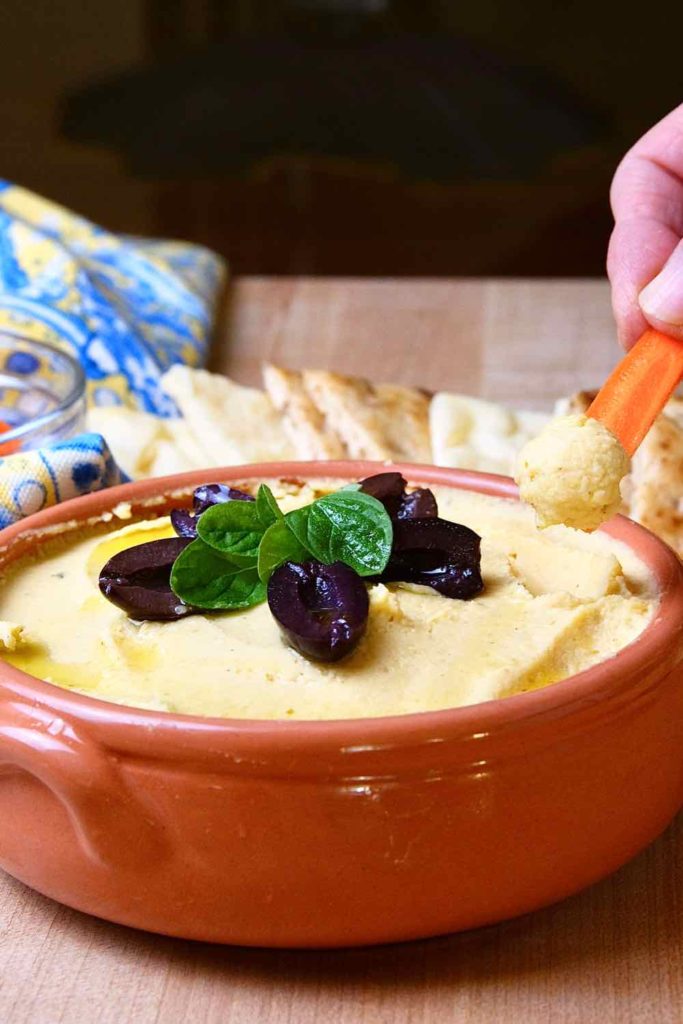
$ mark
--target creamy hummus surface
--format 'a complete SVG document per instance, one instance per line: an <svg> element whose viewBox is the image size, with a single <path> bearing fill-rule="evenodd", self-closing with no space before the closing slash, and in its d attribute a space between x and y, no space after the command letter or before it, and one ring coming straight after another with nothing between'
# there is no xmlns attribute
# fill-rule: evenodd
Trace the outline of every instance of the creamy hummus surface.
<svg viewBox="0 0 683 1024"><path fill-rule="evenodd" d="M273 719L324 719L379 716L448 708L502 697L550 684L607 658L635 639L652 617L657 600L653 581L644 566L629 549L600 533L587 535L560 526L538 533L531 510L515 502L435 487L441 516L470 526L482 536L483 594L466 602L400 584L371 586L368 631L356 650L344 661L331 665L310 662L285 644L266 602L247 611L195 615L170 623L134 622L99 594L98 571L115 552L140 542L174 535L166 518L129 524L108 534L67 536L45 548L35 560L21 562L0 585L0 634L8 639L0 653L9 662L40 678L102 699L140 707L200 715ZM309 488L274 487L284 509L306 504L316 496Z"/></svg>
<svg viewBox="0 0 683 1024"><path fill-rule="evenodd" d="M630 469L629 457L616 437L596 419L582 415L569 415L552 420L538 436L527 443L519 454L517 476L521 498L535 509L540 527L560 524L586 531L595 529L619 510L621 503L620 482Z"/></svg>

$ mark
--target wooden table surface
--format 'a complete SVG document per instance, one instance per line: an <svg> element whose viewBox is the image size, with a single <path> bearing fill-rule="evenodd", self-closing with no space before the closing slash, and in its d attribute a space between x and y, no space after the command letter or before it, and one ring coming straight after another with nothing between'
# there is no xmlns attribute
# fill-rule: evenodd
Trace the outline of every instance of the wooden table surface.
<svg viewBox="0 0 683 1024"><path fill-rule="evenodd" d="M608 880L553 908L484 930L398 946L361 950L310 952L254 950L205 945L149 935L93 919L53 903L0 874L0 1021L4 1024L199 1022L222 1024L411 1024L515 1022L522 1024L679 1024L683 1019L683 830L679 819L651 848ZM213 366L253 383L264 355L294 366L313 365L364 373L376 379L415 382L429 388L449 387L533 407L547 407L554 396L597 383L617 358L606 285L601 282L309 280L248 279L237 282L221 320Z"/></svg>

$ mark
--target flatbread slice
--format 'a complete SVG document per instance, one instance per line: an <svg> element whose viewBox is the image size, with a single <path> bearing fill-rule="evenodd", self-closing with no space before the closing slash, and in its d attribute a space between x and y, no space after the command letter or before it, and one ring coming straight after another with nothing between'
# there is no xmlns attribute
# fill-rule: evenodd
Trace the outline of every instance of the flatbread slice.
<svg viewBox="0 0 683 1024"><path fill-rule="evenodd" d="M683 397L675 394L669 401L665 407L664 414L674 421L680 426L683 427Z"/></svg>
<svg viewBox="0 0 683 1024"><path fill-rule="evenodd" d="M162 378L162 387L176 403L183 418L185 427L201 452L204 466L236 465L253 462L286 460L295 457L294 449L283 429L280 417L265 393L261 390L242 386L221 375L176 364Z"/></svg>
<svg viewBox="0 0 683 1024"><path fill-rule="evenodd" d="M569 396L558 399L555 404L554 411L554 416L561 416L575 414L585 414L592 403L597 394L597 390L584 390L575 393Z"/></svg>
<svg viewBox="0 0 683 1024"><path fill-rule="evenodd" d="M527 440L539 433L550 418L547 414L533 411L516 411L494 402L459 394L439 392L432 399L430 409L431 438L434 462L439 465L509 475L513 474L517 455Z"/></svg>
<svg viewBox="0 0 683 1024"><path fill-rule="evenodd" d="M431 462L431 451L428 422L429 397L420 390L391 384L373 385L361 378L349 377L327 371L305 370L302 374L303 386L325 420L326 425L340 438L350 458Z"/></svg>
<svg viewBox="0 0 683 1024"><path fill-rule="evenodd" d="M182 419L168 419L123 406L91 407L87 413L87 429L103 435L118 465L133 479L140 479L204 468L207 464L205 451L199 447Z"/></svg>
<svg viewBox="0 0 683 1024"><path fill-rule="evenodd" d="M431 443L429 431L429 415L430 395L420 389L391 384L379 384L374 388L380 421L395 459L425 463L432 463Z"/></svg>
<svg viewBox="0 0 683 1024"><path fill-rule="evenodd" d="M316 405L304 386L301 373L265 363L262 370L265 389L274 407L282 416L283 425L298 459L309 460L343 459L348 455L347 449L338 435L328 424L324 415Z"/></svg>
<svg viewBox="0 0 683 1024"><path fill-rule="evenodd" d="M667 409L659 416L634 455L628 485L629 515L635 520L659 536L673 548L679 555L683 556L683 424L668 414Z"/></svg>
<svg viewBox="0 0 683 1024"><path fill-rule="evenodd" d="M141 478L149 475L149 468L154 458L156 445L165 435L165 420L152 414L122 406L101 406L88 409L86 422L89 430L103 435L116 461L126 474L133 478Z"/></svg>
<svg viewBox="0 0 683 1024"><path fill-rule="evenodd" d="M164 419L164 431L157 439L152 450L152 457L145 473L140 475L152 477L164 476L191 470L206 468L207 464L205 452L197 443L192 433L188 430L184 418Z"/></svg>

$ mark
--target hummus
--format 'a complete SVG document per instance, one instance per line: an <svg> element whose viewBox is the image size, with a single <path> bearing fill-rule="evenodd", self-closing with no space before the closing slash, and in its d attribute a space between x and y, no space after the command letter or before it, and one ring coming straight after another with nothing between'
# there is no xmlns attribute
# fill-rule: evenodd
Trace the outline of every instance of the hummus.
<svg viewBox="0 0 683 1024"><path fill-rule="evenodd" d="M335 664L311 663L285 644L266 603L245 611L191 616L171 623L133 622L101 595L96 584L100 568L116 552L134 544L173 535L167 519L132 522L107 534L67 535L15 566L0 586L0 619L17 644L6 644L1 657L35 676L91 696L128 705L190 714L265 719L330 719L402 714L471 704L545 686L607 658L635 639L651 618L657 602L654 584L645 567L630 550L602 534L585 535L559 526L538 534L529 508L510 501L435 486L441 516L470 526L482 536L483 594L470 601L449 600L431 591L399 584L371 586L367 634L349 658ZM310 488L273 487L284 510L310 502L315 497Z"/></svg>
<svg viewBox="0 0 683 1024"><path fill-rule="evenodd" d="M619 510L621 503L620 482L630 469L629 458L617 438L596 419L582 415L570 415L555 419L535 438L526 444L520 453L516 478L522 499L535 509L539 527L561 524L585 531L593 530Z"/></svg>

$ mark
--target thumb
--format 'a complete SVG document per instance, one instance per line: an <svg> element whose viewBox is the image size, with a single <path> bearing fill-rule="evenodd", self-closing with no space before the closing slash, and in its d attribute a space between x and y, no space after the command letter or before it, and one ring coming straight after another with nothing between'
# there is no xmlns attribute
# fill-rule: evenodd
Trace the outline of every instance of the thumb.
<svg viewBox="0 0 683 1024"><path fill-rule="evenodd" d="M649 323L661 331L683 339L683 240L680 240L661 270L639 294L639 306Z"/></svg>

